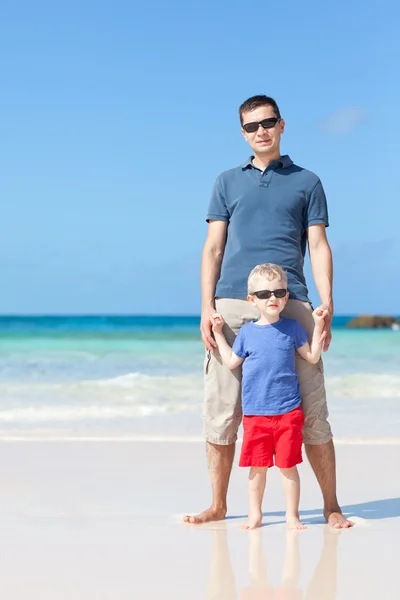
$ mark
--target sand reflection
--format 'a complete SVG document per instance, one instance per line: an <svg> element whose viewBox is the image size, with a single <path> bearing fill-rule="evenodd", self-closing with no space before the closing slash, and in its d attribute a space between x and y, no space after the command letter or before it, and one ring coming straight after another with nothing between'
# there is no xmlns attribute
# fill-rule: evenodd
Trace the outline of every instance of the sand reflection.
<svg viewBox="0 0 400 600"><path fill-rule="evenodd" d="M301 560L299 545L299 538L304 533L291 531L286 533L286 545L280 585L272 586L268 577L268 567L263 548L263 537L266 533L261 529L249 533L248 564L248 569L250 585L242 589L238 595L229 549L227 528L213 531L213 538L210 574L206 598L210 600L273 600L335 600L337 584L337 554L338 542L341 532L324 527L323 532L323 544L320 555L316 554L316 564L310 581L300 588Z"/></svg>

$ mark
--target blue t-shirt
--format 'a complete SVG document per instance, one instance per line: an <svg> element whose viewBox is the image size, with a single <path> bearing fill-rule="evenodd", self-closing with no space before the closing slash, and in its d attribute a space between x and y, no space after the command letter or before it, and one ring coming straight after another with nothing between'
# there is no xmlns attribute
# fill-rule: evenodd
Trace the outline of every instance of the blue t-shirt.
<svg viewBox="0 0 400 600"><path fill-rule="evenodd" d="M272 162L263 172L255 167L250 159L242 165L224 172L218 177L214 186L207 215L207 220L225 221L229 224L220 277L216 287L216 297L247 298L247 279L251 270L258 264L269 263L279 264L287 273L290 297L298 300L309 301L303 269L308 227L318 224L328 225L328 214L326 198L322 184L317 175L293 163L289 156L285 155L280 160Z"/></svg>
<svg viewBox="0 0 400 600"><path fill-rule="evenodd" d="M295 363L295 351L308 341L309 335L302 325L293 319L281 317L277 323L265 325L259 325L254 321L245 324L239 331L232 348L235 354L244 359L242 374L242 396L243 414L249 416L267 416L284 414L298 407L301 401L299 383Z"/></svg>

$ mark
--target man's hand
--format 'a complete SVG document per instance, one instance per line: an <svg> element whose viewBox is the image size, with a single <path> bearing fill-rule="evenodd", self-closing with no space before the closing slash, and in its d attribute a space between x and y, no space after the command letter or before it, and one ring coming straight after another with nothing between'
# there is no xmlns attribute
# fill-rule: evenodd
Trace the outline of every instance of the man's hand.
<svg viewBox="0 0 400 600"><path fill-rule="evenodd" d="M314 312L325 311L324 322L324 328L320 338L320 342L323 342L323 352L327 352L329 348L332 338L331 328L333 315L333 306L320 305Z"/></svg>
<svg viewBox="0 0 400 600"><path fill-rule="evenodd" d="M210 307L202 310L200 328L202 340L206 350L213 353L217 347L215 340L212 334L212 317L216 312L215 307Z"/></svg>

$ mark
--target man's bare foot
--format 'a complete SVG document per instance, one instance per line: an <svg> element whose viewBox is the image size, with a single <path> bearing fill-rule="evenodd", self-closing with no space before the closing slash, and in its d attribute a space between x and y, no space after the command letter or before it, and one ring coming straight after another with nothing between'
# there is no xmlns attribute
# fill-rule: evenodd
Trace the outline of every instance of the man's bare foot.
<svg viewBox="0 0 400 600"><path fill-rule="evenodd" d="M307 528L300 520L298 517L288 517L290 518L286 518L286 522L288 530L303 530Z"/></svg>
<svg viewBox="0 0 400 600"><path fill-rule="evenodd" d="M249 515L249 522L241 527L242 530L252 530L260 527L262 522L262 514L261 512Z"/></svg>
<svg viewBox="0 0 400 600"><path fill-rule="evenodd" d="M343 514L340 511L336 512L325 512L324 515L327 522L329 526L335 529L339 529L350 528L354 526L353 522L345 518Z"/></svg>
<svg viewBox="0 0 400 600"><path fill-rule="evenodd" d="M185 515L183 518L184 522L192 524L200 524L215 521L223 520L226 515L226 509L214 509L212 507L202 512L197 515Z"/></svg>

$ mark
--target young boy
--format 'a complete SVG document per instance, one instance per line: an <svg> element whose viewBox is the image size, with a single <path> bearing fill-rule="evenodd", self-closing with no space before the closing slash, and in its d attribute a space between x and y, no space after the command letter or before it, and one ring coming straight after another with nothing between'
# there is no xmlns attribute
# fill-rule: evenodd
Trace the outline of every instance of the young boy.
<svg viewBox="0 0 400 600"><path fill-rule="evenodd" d="M261 314L259 320L247 323L239 331L232 348L228 344L223 333L224 320L217 312L212 316L213 331L221 358L228 368L235 369L243 363L242 378L243 427L244 435L239 466L250 466L249 481L249 522L245 529L253 529L259 527L262 521L262 503L265 487L267 469L275 464L281 469L286 502L286 521L290 529L305 529L299 518L300 483L296 464L302 463L302 430L304 422L297 374L295 366L295 351L310 363L317 363L321 353L320 339L324 326L324 321L327 311L319 310L313 312L315 326L310 344L308 332L295 320L279 316L288 301L287 277L282 268L273 264L255 266L248 277L248 301L256 306Z"/></svg>

